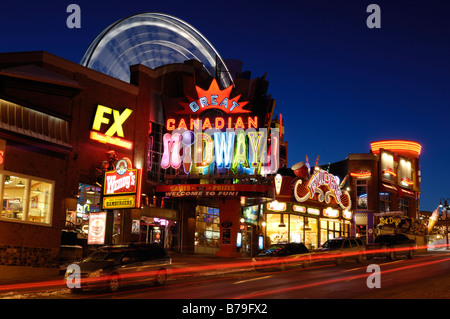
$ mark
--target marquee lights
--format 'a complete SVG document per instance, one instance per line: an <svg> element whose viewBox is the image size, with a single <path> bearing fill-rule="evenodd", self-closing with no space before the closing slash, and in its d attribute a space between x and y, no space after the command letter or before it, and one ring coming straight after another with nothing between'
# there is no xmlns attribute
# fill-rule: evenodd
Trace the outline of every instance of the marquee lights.
<svg viewBox="0 0 450 319"><path fill-rule="evenodd" d="M192 131L195 130L218 129L220 130L225 129L245 129L252 128L257 129L258 127L259 121L257 116L250 116L246 117L238 116L234 122L234 117L217 117L211 120L209 117L199 118L194 118L186 119L182 118L178 119L172 118L167 119L166 124L166 128L168 131L172 131L176 129L187 129Z"/></svg>
<svg viewBox="0 0 450 319"><path fill-rule="evenodd" d="M395 152L396 151L407 151L412 152L416 154L416 156L420 155L422 147L419 143L411 141L401 140L387 140L383 141L371 142L371 149L373 153L377 153L382 149L390 150Z"/></svg>

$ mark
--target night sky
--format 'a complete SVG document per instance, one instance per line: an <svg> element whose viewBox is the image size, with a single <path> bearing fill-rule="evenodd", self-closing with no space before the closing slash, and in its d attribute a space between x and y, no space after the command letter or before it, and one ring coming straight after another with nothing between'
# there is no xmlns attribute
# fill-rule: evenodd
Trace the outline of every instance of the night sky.
<svg viewBox="0 0 450 319"><path fill-rule="evenodd" d="M422 179L421 210L433 211L439 203L440 198L450 198L450 18L450 1L363 0L345 1L328 0L268 1L233 0L229 1L142 1L138 0L82 1L23 1L2 2L0 10L0 52L31 51L43 50L72 61L79 63L87 47L101 31L115 21L141 12L160 12L175 16L192 25L206 37L224 59L232 58L244 61L244 70L252 71L252 79L267 74L269 92L277 102L275 112L284 114L286 132L285 140L289 141L289 166L304 160L306 154L313 163L319 154L321 165L345 159L349 153L367 153L370 149L370 142L383 139L406 139L418 142L423 146L420 158ZM71 2L81 6L81 29L68 29L66 8ZM367 8L373 2L381 7L381 29L371 29L366 26Z"/></svg>

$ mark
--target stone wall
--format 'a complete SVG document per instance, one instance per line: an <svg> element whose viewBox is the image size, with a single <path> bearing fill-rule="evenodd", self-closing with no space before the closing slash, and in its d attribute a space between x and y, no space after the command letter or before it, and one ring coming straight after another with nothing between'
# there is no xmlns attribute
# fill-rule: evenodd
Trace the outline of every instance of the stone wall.
<svg viewBox="0 0 450 319"><path fill-rule="evenodd" d="M29 247L9 245L0 245L0 265L15 266L49 267L48 268L54 267L58 267L59 263L59 249L53 248L43 248Z"/></svg>

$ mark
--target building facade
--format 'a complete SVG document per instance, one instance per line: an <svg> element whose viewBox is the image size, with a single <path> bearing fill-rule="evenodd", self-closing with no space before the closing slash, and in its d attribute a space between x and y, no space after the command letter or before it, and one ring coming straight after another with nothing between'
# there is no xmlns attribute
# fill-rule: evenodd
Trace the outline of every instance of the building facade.
<svg viewBox="0 0 450 319"><path fill-rule="evenodd" d="M419 157L421 150L421 145L413 141L395 140L371 142L371 149L369 153L350 154L346 160L329 165L329 170L347 181L343 186L351 195L354 213L354 227L351 234L366 238L367 242L371 242L378 234L397 231L402 228L406 232L418 235L424 235L424 226L420 222L419 214L420 192L420 170Z"/></svg>

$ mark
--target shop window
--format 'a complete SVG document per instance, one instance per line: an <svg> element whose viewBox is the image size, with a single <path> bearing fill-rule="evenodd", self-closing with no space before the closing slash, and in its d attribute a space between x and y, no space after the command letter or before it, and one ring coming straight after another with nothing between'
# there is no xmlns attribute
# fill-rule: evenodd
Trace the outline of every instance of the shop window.
<svg viewBox="0 0 450 319"><path fill-rule="evenodd" d="M391 197L390 193L379 193L380 211L385 212L389 212L391 209Z"/></svg>
<svg viewBox="0 0 450 319"><path fill-rule="evenodd" d="M302 216L295 215L291 214L289 219L290 227L289 226L290 232L290 242L299 243L303 242L304 240L304 217Z"/></svg>
<svg viewBox="0 0 450 319"><path fill-rule="evenodd" d="M288 228L286 223L289 218L289 214L266 214L266 234L268 242L267 245L275 244L288 243Z"/></svg>
<svg viewBox="0 0 450 319"><path fill-rule="evenodd" d="M303 242L308 249L317 249L318 247L318 219L315 218L305 217L304 230L304 242Z"/></svg>
<svg viewBox="0 0 450 319"><path fill-rule="evenodd" d="M409 211L409 202L408 198L403 197L399 197L399 210L405 213L405 215L408 215Z"/></svg>
<svg viewBox="0 0 450 319"><path fill-rule="evenodd" d="M343 236L341 237L349 236L349 224L342 224L341 222L337 221L325 220L321 220L320 224L321 226L321 234L320 241L322 246L327 240L339 237Z"/></svg>
<svg viewBox="0 0 450 319"><path fill-rule="evenodd" d="M219 249L220 231L220 226L219 209L210 207L202 206L198 205L196 208L196 226L194 244L196 253L212 254Z"/></svg>
<svg viewBox="0 0 450 319"><path fill-rule="evenodd" d="M96 185L84 184L80 183L78 191L77 212L77 217L83 217L82 215L83 213L87 214L91 212L99 212L100 210L101 191L101 187Z"/></svg>
<svg viewBox="0 0 450 319"><path fill-rule="evenodd" d="M0 218L4 219L43 224L50 224L52 215L53 207L54 182L14 173L4 172L1 176L0 196L2 197L3 206Z"/></svg>
<svg viewBox="0 0 450 319"><path fill-rule="evenodd" d="M360 209L367 209L368 207L367 202L368 204L368 191L367 180L363 179L357 179L356 182L357 208Z"/></svg>
<svg viewBox="0 0 450 319"><path fill-rule="evenodd" d="M149 122L149 140L147 159L147 180L155 182L163 182L163 177L161 173L160 163L163 153L163 147L162 143L163 139L163 125L153 122Z"/></svg>

